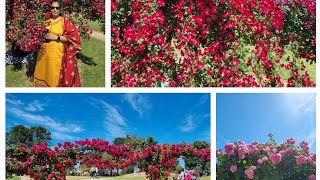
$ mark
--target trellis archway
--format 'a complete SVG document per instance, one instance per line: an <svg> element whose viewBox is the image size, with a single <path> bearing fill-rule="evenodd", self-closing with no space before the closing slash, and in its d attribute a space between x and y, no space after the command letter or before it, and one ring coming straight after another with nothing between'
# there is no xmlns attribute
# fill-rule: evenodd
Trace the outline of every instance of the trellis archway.
<svg viewBox="0 0 320 180"><path fill-rule="evenodd" d="M190 144L172 144L152 145L143 149L133 150L131 145L124 145L118 146L109 144L109 141L97 140L90 140L86 139L75 143L65 142L64 144L60 144L56 147L50 148L43 144L41 145L35 145L29 148L22 144L7 149L7 154L6 169L7 173L16 173L28 175L35 180L52 179L65 179L66 175L66 170L71 168L79 161L87 166L87 167L94 166L100 169L113 169L115 168L122 169L132 164L137 163L139 168L146 173L146 177L152 179L166 179L170 176L170 172L174 170L174 165L181 156L197 156L204 161L210 161L210 148L204 149L194 149Z"/></svg>

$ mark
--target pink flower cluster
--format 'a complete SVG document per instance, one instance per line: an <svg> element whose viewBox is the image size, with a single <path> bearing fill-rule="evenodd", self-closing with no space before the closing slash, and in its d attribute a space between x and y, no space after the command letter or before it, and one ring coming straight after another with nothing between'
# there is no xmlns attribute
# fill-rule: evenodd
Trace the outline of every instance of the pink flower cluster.
<svg viewBox="0 0 320 180"><path fill-rule="evenodd" d="M246 175L248 179L253 179L254 173L254 172L256 169L256 167L254 166L251 167L245 170L245 175Z"/></svg>
<svg viewBox="0 0 320 180"><path fill-rule="evenodd" d="M225 144L224 149L224 153L222 154L220 149L217 149L216 154L218 158L217 170L217 174L221 174L225 175L229 173L224 173L224 171L230 171L234 174L244 173L248 179L253 179L254 175L256 171L261 171L274 169L269 173L275 174L277 171L279 178L284 171L277 167L281 166L283 169L283 164L295 162L295 163L289 166L285 166L285 168L294 167L290 169L285 170L288 171L293 171L291 174L295 172L295 171L300 172L299 169L302 168L305 172L310 174L308 175L309 179L315 179L316 157L316 153L310 153L310 148L307 142L303 141L299 144L301 146L295 145L296 141L294 138L288 138L284 143L278 144L272 139L267 143L263 144L256 142L247 144L242 141L238 141L237 143L231 143ZM227 177L223 176L222 179L228 179L233 178L233 176ZM244 172L239 171L239 169L245 169ZM224 167L230 167L227 169L220 169ZM303 179L308 177L299 177ZM284 175L283 178L287 178ZM216 177L219 179L219 176Z"/></svg>

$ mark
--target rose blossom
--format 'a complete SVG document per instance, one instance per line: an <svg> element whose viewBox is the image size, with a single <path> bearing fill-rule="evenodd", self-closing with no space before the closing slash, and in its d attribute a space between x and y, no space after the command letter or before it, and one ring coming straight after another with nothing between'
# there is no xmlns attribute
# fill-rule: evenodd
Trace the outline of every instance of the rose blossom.
<svg viewBox="0 0 320 180"><path fill-rule="evenodd" d="M272 154L270 157L271 161L275 164L279 164L280 163L282 158L281 154L277 153L278 154Z"/></svg>
<svg viewBox="0 0 320 180"><path fill-rule="evenodd" d="M309 180L316 180L316 176L313 174L309 176Z"/></svg>
<svg viewBox="0 0 320 180"><path fill-rule="evenodd" d="M301 155L297 157L296 162L299 166L300 165L306 163L306 157L302 155Z"/></svg>
<svg viewBox="0 0 320 180"><path fill-rule="evenodd" d="M286 142L289 144L295 144L295 142L296 142L294 138L289 138L289 140L288 138Z"/></svg>
<svg viewBox="0 0 320 180"><path fill-rule="evenodd" d="M248 179L253 179L254 172L253 169L249 168L250 169L246 169L245 172L246 175Z"/></svg>
<svg viewBox="0 0 320 180"><path fill-rule="evenodd" d="M230 171L233 173L235 173L237 170L237 166L235 165L233 165L230 167Z"/></svg>

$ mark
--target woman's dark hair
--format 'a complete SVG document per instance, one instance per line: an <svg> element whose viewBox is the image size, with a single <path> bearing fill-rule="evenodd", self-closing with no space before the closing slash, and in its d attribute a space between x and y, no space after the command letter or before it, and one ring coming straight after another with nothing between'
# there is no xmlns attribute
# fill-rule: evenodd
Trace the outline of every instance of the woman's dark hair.
<svg viewBox="0 0 320 180"><path fill-rule="evenodd" d="M63 10L62 4L61 0L52 0L51 3L51 4L55 2L59 3L60 9L60 14L59 14L61 17Z"/></svg>

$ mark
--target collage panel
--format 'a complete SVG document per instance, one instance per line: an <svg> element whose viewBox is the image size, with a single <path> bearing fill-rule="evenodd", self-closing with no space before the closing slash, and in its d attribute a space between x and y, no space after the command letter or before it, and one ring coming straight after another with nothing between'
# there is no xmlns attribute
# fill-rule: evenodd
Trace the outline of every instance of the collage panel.
<svg viewBox="0 0 320 180"><path fill-rule="evenodd" d="M5 18L6 20L6 46L5 63L6 87L105 87L105 0L85 1L66 1L58 0L36 1L22 0L16 1L6 0Z"/></svg>
<svg viewBox="0 0 320 180"><path fill-rule="evenodd" d="M111 87L118 87L316 87L316 5L315 0L305 1L281 1L276 0L260 1L235 1L231 0L211 1L207 0L193 1L188 0L170 1L163 0L153 1L144 0L139 1L133 0L122 1L118 0L111 0Z"/></svg>
<svg viewBox="0 0 320 180"><path fill-rule="evenodd" d="M263 180L278 179L303 179L316 180L316 95L313 93L306 94L300 93L295 94L293 93L239 93L241 94L233 93L227 94L219 93L216 98L217 100L216 125L217 129L216 134L216 161L216 180L235 179L259 179Z"/></svg>
<svg viewBox="0 0 320 180"><path fill-rule="evenodd" d="M6 142L6 180L49 179L64 179L71 180L92 179L96 178L110 180L117 179L121 180L128 179L138 180L149 179L172 179L189 180L194 179L211 180L210 169L210 134L210 93L180 93L152 94L88 93L74 94L52 93L7 93L6 98L6 118L5 122Z"/></svg>

